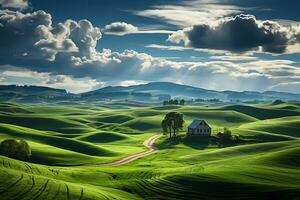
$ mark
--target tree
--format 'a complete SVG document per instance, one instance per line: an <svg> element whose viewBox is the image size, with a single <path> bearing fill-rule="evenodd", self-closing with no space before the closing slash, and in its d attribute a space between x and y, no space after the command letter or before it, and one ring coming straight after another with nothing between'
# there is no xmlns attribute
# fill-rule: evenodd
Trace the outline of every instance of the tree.
<svg viewBox="0 0 300 200"><path fill-rule="evenodd" d="M232 144L238 141L239 140L239 136L237 135L233 135L230 129L229 129L225 127L223 133L218 133L217 136L220 145L225 145Z"/></svg>
<svg viewBox="0 0 300 200"><path fill-rule="evenodd" d="M165 135L169 133L170 135L170 139L171 137L171 128L170 128L168 119L164 118L162 121L161 125L163 130L163 134Z"/></svg>
<svg viewBox="0 0 300 200"><path fill-rule="evenodd" d="M169 114L168 112L162 122L162 124L163 132L165 133L169 132L170 136L170 138L172 137L172 133L173 133L173 137L176 137L177 132L181 129L183 128L184 121L183 116L183 114L176 112L170 112Z"/></svg>
<svg viewBox="0 0 300 200"><path fill-rule="evenodd" d="M9 139L2 141L0 145L0 154L8 157L25 161L29 159L31 155L31 150L29 144L24 140L20 140L19 142L13 139Z"/></svg>
<svg viewBox="0 0 300 200"><path fill-rule="evenodd" d="M18 156L20 160L28 160L29 160L29 159L31 155L31 150L29 145L25 140L21 140L19 141Z"/></svg>
<svg viewBox="0 0 300 200"><path fill-rule="evenodd" d="M227 143L233 140L231 139L233 138L231 130L225 127L224 130L224 134L223 139L225 143Z"/></svg>
<svg viewBox="0 0 300 200"><path fill-rule="evenodd" d="M12 139L9 139L2 141L0 145L0 151L1 155L2 155L12 158L17 158L17 155L19 143L16 140Z"/></svg>
<svg viewBox="0 0 300 200"><path fill-rule="evenodd" d="M185 104L185 100L183 99L181 100L180 101L180 105L184 105Z"/></svg>

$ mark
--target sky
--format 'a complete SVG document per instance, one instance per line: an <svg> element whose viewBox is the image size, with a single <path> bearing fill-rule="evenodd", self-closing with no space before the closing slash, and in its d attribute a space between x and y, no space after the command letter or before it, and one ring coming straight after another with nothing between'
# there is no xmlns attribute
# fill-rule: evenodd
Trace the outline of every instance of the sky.
<svg viewBox="0 0 300 200"><path fill-rule="evenodd" d="M120 85L125 86L153 82L170 82L221 91L225 90L244 91L276 91L300 93L300 16L299 11L300 1L296 0L176 0L142 0L136 1L128 0L0 0L0 85L16 84L21 85L35 85L66 89L70 92L79 93L88 91L111 85Z"/></svg>

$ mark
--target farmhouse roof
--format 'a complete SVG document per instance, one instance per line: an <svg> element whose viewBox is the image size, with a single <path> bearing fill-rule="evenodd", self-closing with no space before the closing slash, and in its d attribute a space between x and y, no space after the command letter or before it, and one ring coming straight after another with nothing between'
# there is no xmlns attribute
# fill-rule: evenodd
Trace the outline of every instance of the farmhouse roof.
<svg viewBox="0 0 300 200"><path fill-rule="evenodd" d="M203 121L206 125L207 123L203 120L193 120L193 122L187 127L189 128L193 128L191 129L197 128Z"/></svg>

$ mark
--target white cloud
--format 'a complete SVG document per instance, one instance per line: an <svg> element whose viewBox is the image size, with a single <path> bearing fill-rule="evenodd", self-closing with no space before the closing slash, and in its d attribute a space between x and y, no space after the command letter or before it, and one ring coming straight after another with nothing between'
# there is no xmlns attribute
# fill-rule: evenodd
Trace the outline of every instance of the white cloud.
<svg viewBox="0 0 300 200"><path fill-rule="evenodd" d="M54 76L49 76L47 82L43 82L42 85L46 86L50 86L56 88L66 89L68 91L75 93L85 92L97 89L104 86L104 82L100 82L94 79L86 78L74 78L70 76L62 75L56 75Z"/></svg>
<svg viewBox="0 0 300 200"><path fill-rule="evenodd" d="M22 13L18 11L4 10L0 10L0 22L3 26L0 26L0 37L5 39L0 39L0 52L1 56L16 59L24 57L25 52L27 59L31 58L33 59L43 57L51 61L55 61L57 53L71 53L73 56L83 58L81 57L91 58L95 52L95 49L97 42L101 37L101 33L99 28L95 27L87 20L81 20L77 22L72 20L66 20L65 22L52 26L52 19L51 15L43 11L38 11L30 13Z"/></svg>
<svg viewBox="0 0 300 200"><path fill-rule="evenodd" d="M181 27L185 27L197 24L200 21L204 23L207 22L211 22L223 17L234 14L241 13L242 11L241 7L230 5L220 5L220 1L210 0L195 0L191 1L181 1L180 3L173 5L158 5L146 10L134 11L133 13L139 16L147 17L161 20L161 21Z"/></svg>
<svg viewBox="0 0 300 200"><path fill-rule="evenodd" d="M149 27L144 27L141 29L131 24L130 24L123 22L115 22L108 25L107 24L103 30L102 28L103 33L110 35L116 35L121 36L129 34L170 34L174 33L174 31L159 29L149 29Z"/></svg>
<svg viewBox="0 0 300 200"><path fill-rule="evenodd" d="M125 80L123 81L122 81L116 84L118 84L118 85L127 87L132 85L136 85L148 83L142 80Z"/></svg>
<svg viewBox="0 0 300 200"><path fill-rule="evenodd" d="M24 81L24 77L40 77L39 85L45 85L62 88L66 88L70 91L85 91L100 85L123 85L127 86L139 83L155 81L168 81L187 84L210 89L225 90L267 90L274 85L292 80L296 81L300 81L300 68L296 66L294 62L287 60L256 60L240 63L228 61L190 62L182 62L167 60L163 58L156 58L144 53L139 53L132 50L127 50L120 53L106 50L97 53L101 54L105 54L106 63L101 60L92 60L75 65L68 64L61 70L57 70L54 72L65 75L51 75L50 72L46 73L42 72L30 72L30 73L11 71L13 72L3 72L2 77L7 78L12 76Z"/></svg>
<svg viewBox="0 0 300 200"><path fill-rule="evenodd" d="M144 46L147 48L151 48L164 50L179 51L190 50L194 48L190 48L181 46L163 45L155 44L151 44Z"/></svg>
<svg viewBox="0 0 300 200"><path fill-rule="evenodd" d="M0 4L2 7L3 8L11 8L18 9L22 10L28 8L29 4L28 5L28 0L0 0Z"/></svg>
<svg viewBox="0 0 300 200"><path fill-rule="evenodd" d="M222 60L229 61L245 61L254 60L258 60L258 57L251 56L247 55L242 55L236 54L238 55L228 55L214 56L210 56L210 59Z"/></svg>
<svg viewBox="0 0 300 200"><path fill-rule="evenodd" d="M137 33L138 32L138 28L131 24L130 24L123 22L114 22L110 24L105 26L105 28L101 30L106 34L115 35L124 35L133 33Z"/></svg>
<svg viewBox="0 0 300 200"><path fill-rule="evenodd" d="M176 51L181 51L190 50L198 52L205 52L211 54L228 54L228 52L223 50L212 49L198 48L189 47L185 46L173 45L166 45L152 44L148 44L150 45L145 45L146 48L151 48L163 50ZM247 52L242 55L250 55L253 53L251 52Z"/></svg>
<svg viewBox="0 0 300 200"><path fill-rule="evenodd" d="M141 34L171 34L175 32L176 31L166 30L161 30L157 29L159 30L140 30L136 33Z"/></svg>
<svg viewBox="0 0 300 200"><path fill-rule="evenodd" d="M81 78L75 78L71 76L63 75L54 75L50 73L44 73L33 71L26 69L22 68L18 68L11 66L0 66L5 69L0 70L0 84L5 85L9 84L26 85L32 85L45 86L55 88L65 89L70 92L77 93L89 91L95 89L102 87L105 83L87 77Z"/></svg>

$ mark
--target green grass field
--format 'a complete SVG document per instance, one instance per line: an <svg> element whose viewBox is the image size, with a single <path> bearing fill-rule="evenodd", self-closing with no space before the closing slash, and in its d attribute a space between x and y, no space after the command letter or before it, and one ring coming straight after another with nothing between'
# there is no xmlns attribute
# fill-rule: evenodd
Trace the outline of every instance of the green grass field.
<svg viewBox="0 0 300 200"><path fill-rule="evenodd" d="M65 199L69 200L76 199L190 199L300 199L300 104L296 103L245 105L235 105L214 107L198 106L147 106L130 103L99 105L75 105L63 106L8 104L2 103L0 107L0 141L10 138L23 139L29 142L32 149L31 163L15 160L0 155L0 199L30 199L36 200ZM107 163L146 150L142 142L155 134L161 133L160 123L166 113L176 111L183 113L185 118L185 124L184 129L177 140L170 140L165 136L159 139L155 144L160 150L154 154L121 166L96 166L95 164ZM221 147L215 144L206 142L200 137L186 138L185 133L186 127L192 120L197 118L204 119L211 125L214 134L226 126L241 137L242 142L235 146Z"/></svg>

